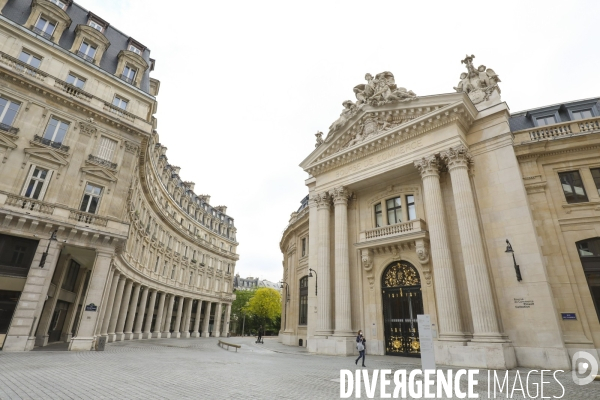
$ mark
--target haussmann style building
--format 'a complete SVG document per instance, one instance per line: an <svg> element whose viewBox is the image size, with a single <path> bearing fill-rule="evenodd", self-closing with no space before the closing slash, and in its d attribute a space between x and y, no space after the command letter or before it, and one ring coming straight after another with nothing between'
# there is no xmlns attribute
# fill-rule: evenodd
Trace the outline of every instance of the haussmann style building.
<svg viewBox="0 0 600 400"><path fill-rule="evenodd" d="M149 77L155 63L145 45L113 27L106 20L68 0L0 0L0 241L0 346L3 351L23 351L55 342L67 342L70 350L91 350L109 341L167 337L216 336L228 334L235 265L238 258L235 225L224 206L210 207L210 196L194 194L194 183L180 180L179 168L169 163L157 132L155 115L160 81Z"/></svg>
<svg viewBox="0 0 600 400"><path fill-rule="evenodd" d="M300 164L307 173L308 196L293 214L280 242L285 279L290 291L282 306L281 340L288 345L305 345L313 353L346 355L355 353L355 333L362 328L367 340L369 354L415 356L420 354L417 314L431 315L437 364L502 369L518 366L570 370L572 354L581 349L597 356L600 342L600 99L567 102L512 114L500 97L499 76L491 69L474 65L474 55L462 60L464 70L454 93L420 96L396 85L392 73L366 74L366 83L355 86L356 101L345 100L342 115L333 123L325 139L319 131L315 150Z"/></svg>

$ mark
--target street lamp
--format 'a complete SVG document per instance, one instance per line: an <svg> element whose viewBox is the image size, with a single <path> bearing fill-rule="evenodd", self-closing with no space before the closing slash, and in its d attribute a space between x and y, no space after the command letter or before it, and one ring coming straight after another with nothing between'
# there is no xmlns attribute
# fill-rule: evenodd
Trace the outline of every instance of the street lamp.
<svg viewBox="0 0 600 400"><path fill-rule="evenodd" d="M284 332L286 328L287 304L288 301L289 303L289 286L286 282L282 281L280 283L280 289L283 289L283 285L286 285L286 300L284 306Z"/></svg>
<svg viewBox="0 0 600 400"><path fill-rule="evenodd" d="M308 277L313 277L313 271L315 274L315 296L317 295L318 283L318 277L316 271L310 268L309 269L309 273Z"/></svg>
<svg viewBox="0 0 600 400"><path fill-rule="evenodd" d="M45 265L46 260L48 253L51 241L57 241L57 235L56 237L57 231L56 229L55 231L53 231L49 240L47 248L45 252L43 253L42 254L39 265L40 268L43 268Z"/></svg>
<svg viewBox="0 0 600 400"><path fill-rule="evenodd" d="M520 281L518 282L522 281L522 278L519 265L516 262L514 252L510 243L508 239L506 241L507 244L506 253L512 253L517 280Z"/></svg>

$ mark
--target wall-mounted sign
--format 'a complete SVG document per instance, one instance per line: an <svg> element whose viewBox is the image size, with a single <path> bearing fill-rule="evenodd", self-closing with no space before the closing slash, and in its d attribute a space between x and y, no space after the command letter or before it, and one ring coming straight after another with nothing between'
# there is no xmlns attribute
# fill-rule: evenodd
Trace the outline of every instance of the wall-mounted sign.
<svg viewBox="0 0 600 400"><path fill-rule="evenodd" d="M576 320L576 313L561 313L562 319L565 320Z"/></svg>
<svg viewBox="0 0 600 400"><path fill-rule="evenodd" d="M91 303L85 306L85 311L97 312L97 306L93 303Z"/></svg>
<svg viewBox="0 0 600 400"><path fill-rule="evenodd" d="M523 298L514 298L515 309L516 308L531 308L533 305L534 307L534 300L527 300Z"/></svg>

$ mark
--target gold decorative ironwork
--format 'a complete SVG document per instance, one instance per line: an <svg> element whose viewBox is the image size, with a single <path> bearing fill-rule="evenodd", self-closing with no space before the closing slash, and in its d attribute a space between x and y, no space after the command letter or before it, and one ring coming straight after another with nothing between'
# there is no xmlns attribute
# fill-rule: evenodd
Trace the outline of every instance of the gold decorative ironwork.
<svg viewBox="0 0 600 400"><path fill-rule="evenodd" d="M419 275L414 266L411 265L405 262L398 262L388 267L384 274L383 285L385 287L412 286L420 285L420 280Z"/></svg>

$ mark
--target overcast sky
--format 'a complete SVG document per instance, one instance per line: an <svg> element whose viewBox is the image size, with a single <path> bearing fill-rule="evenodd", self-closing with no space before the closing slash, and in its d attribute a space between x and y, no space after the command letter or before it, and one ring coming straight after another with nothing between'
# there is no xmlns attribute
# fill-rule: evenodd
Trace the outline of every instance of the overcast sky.
<svg viewBox="0 0 600 400"><path fill-rule="evenodd" d="M467 53L477 56L473 64L489 66L501 77L502 98L513 112L546 105L600 95L598 38L599 1L410 1L218 1L80 0L76 1L149 48L157 66L151 76L161 81L157 119L161 143L167 146L169 163L182 167L180 178L196 182L196 194L210 194L212 206L226 205L238 229L240 262L236 266L240 275L279 280L282 275L282 256L278 244L291 212L296 210L307 191L304 182L308 175L297 166L314 148L316 130L326 131L342 110L341 101L355 99L352 87L363 82L365 73L393 72L397 84L424 96L452 92L465 68L460 63Z"/></svg>

